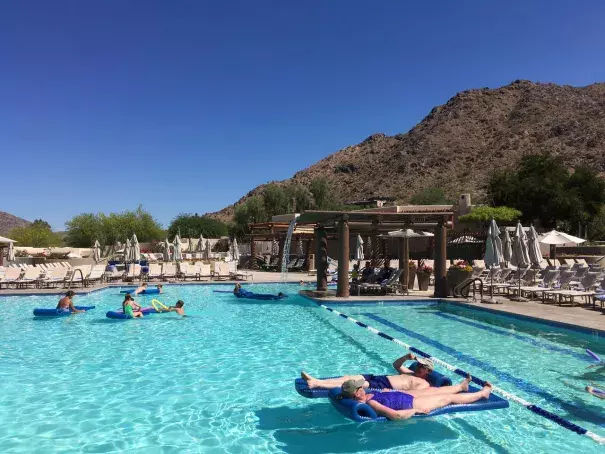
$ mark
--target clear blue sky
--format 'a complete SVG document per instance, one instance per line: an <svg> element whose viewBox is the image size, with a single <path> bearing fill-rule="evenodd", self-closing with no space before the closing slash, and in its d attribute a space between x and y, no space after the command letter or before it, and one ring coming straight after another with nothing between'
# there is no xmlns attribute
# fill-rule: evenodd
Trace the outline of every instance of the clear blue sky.
<svg viewBox="0 0 605 454"><path fill-rule="evenodd" d="M580 86L605 80L604 1L378 1L229 1L21 0L3 3L0 13L0 145L2 193L0 209L28 219L42 218L61 230L66 220L81 212L118 211L143 205L165 225L179 212L206 212L223 208L262 182L284 178L334 152L379 131L389 134L407 132L433 108L463 89L505 85L518 78Z"/></svg>

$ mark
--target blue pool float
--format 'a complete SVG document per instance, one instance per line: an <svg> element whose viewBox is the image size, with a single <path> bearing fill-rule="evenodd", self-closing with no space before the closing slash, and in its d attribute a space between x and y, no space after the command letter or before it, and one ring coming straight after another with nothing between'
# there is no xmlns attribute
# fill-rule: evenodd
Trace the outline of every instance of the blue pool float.
<svg viewBox="0 0 605 454"><path fill-rule="evenodd" d="M139 293L140 294L158 294L160 293L159 289L155 288L151 288L153 289L147 289ZM119 292L124 294L127 293L134 294L136 288L133 288L129 289L122 290Z"/></svg>
<svg viewBox="0 0 605 454"><path fill-rule="evenodd" d="M330 390L317 388L310 389L305 380L301 378L297 378L295 381L295 390L302 396L308 398L327 398ZM436 387L447 386L451 386L452 382L450 378L434 370L427 376L427 380L431 386ZM408 368L414 372L419 364L417 362L413 362ZM320 379L333 378L338 378L336 377L328 377ZM380 391L379 389L374 391Z"/></svg>
<svg viewBox="0 0 605 454"><path fill-rule="evenodd" d="M594 359L594 360L598 362L602 362L601 358L595 353L588 349L586 349L586 353Z"/></svg>
<svg viewBox="0 0 605 454"><path fill-rule="evenodd" d="M109 311L106 313L106 317L112 319L116 319L125 320L132 319L126 315L122 310L117 310L119 311ZM141 309L141 312L145 315L157 314L158 312L155 308L151 307L146 307Z"/></svg>
<svg viewBox="0 0 605 454"><path fill-rule="evenodd" d="M348 398L340 398L341 388L334 388L329 391L329 399L333 406L344 416L356 422L365 422L369 421L376 422L386 422L391 420L383 416L379 416L372 407L367 404ZM510 406L508 401L492 393L487 400L483 399L469 404L454 404L439 408L425 414L416 414L412 416L418 418L432 417L450 413L463 412L480 411L507 408ZM480 390L477 387L469 386L469 392L476 392Z"/></svg>
<svg viewBox="0 0 605 454"><path fill-rule="evenodd" d="M238 298L258 300L280 300L287 297L287 295L282 295L282 296L270 294L257 294L246 290L242 288L239 293L234 295Z"/></svg>
<svg viewBox="0 0 605 454"><path fill-rule="evenodd" d="M48 317L57 317L70 315L73 313L69 310L44 308L37 308L33 310L33 316ZM87 311L95 308L95 306L73 306L78 310L82 310Z"/></svg>

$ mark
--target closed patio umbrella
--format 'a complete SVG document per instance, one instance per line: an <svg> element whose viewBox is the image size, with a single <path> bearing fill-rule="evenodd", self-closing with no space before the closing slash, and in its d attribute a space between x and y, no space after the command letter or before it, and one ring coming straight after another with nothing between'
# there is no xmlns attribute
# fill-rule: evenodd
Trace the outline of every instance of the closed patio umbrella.
<svg viewBox="0 0 605 454"><path fill-rule="evenodd" d="M177 234L174 239L173 241L174 247L174 260L177 261L182 261L182 245L181 240L179 235Z"/></svg>
<svg viewBox="0 0 605 454"><path fill-rule="evenodd" d="M232 257L233 261L239 262L240 257L238 245L237 241L234 237L232 244L231 243L232 251Z"/></svg>
<svg viewBox="0 0 605 454"><path fill-rule="evenodd" d="M170 249L171 244L170 243L167 237L164 242L163 259L165 262L169 262L171 258Z"/></svg>
<svg viewBox="0 0 605 454"><path fill-rule="evenodd" d="M8 242L8 246L7 259L9 261L15 261L15 255L14 244L14 240L13 242L12 240Z"/></svg>
<svg viewBox="0 0 605 454"><path fill-rule="evenodd" d="M208 260L210 260L211 256L211 245L209 239L206 239L205 248L205 258Z"/></svg>
<svg viewBox="0 0 605 454"><path fill-rule="evenodd" d="M502 247L502 243L499 236L500 232L495 220L493 218L490 222L486 243L486 247L484 259L485 263L490 269L495 266L499 266L503 260ZM483 301L490 302L495 302L493 299L493 271L490 271L491 278L490 293L490 299Z"/></svg>
<svg viewBox="0 0 605 454"><path fill-rule="evenodd" d="M528 241L528 253L529 259L531 264L539 267L543 259L538 240L538 235L533 225L529 228Z"/></svg>
<svg viewBox="0 0 605 454"><path fill-rule="evenodd" d="M101 258L100 244L99 244L98 240L95 240L93 247L93 259L95 262L99 262Z"/></svg>
<svg viewBox="0 0 605 454"><path fill-rule="evenodd" d="M505 230L502 253L504 262L508 265L508 264L511 260L512 254L512 243L508 229Z"/></svg>
<svg viewBox="0 0 605 454"><path fill-rule="evenodd" d="M515 232L515 237L513 241L513 253L511 259L511 264L517 267L518 288L519 294L517 301L523 301L526 299L521 298L520 289L521 273L520 268L524 268L530 265L530 261L527 244L527 237L523 228L520 222L518 222Z"/></svg>
<svg viewBox="0 0 605 454"><path fill-rule="evenodd" d="M131 258L133 262L137 262L137 263L141 260L141 256L140 247L136 234L133 234L132 238L131 249Z"/></svg>
<svg viewBox="0 0 605 454"><path fill-rule="evenodd" d="M200 234L200 237L196 248L196 252L198 252L202 253L204 250L204 239L202 234Z"/></svg>
<svg viewBox="0 0 605 454"><path fill-rule="evenodd" d="M364 243L362 238L358 233L357 240L355 256L355 260L359 262L364 260L364 254L363 247Z"/></svg>
<svg viewBox="0 0 605 454"><path fill-rule="evenodd" d="M125 243L124 252L124 261L125 263L129 263L132 259L132 257L131 244L130 239L127 238Z"/></svg>

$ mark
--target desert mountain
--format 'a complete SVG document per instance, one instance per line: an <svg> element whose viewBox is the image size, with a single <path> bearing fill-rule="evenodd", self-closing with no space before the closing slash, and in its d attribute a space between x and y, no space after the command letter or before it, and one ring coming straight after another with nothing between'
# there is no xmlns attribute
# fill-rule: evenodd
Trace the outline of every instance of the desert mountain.
<svg viewBox="0 0 605 454"><path fill-rule="evenodd" d="M29 224L30 222L6 212L0 211L0 235L6 236L10 230L16 227L20 227Z"/></svg>
<svg viewBox="0 0 605 454"><path fill-rule="evenodd" d="M445 104L436 107L417 125L407 133L389 136L380 133L374 134L359 144L347 147L298 172L284 183L292 182L306 184L318 176L329 177L340 194L346 194L346 200L361 199L377 195L390 195L403 202L423 188L440 187L455 198L462 192L469 192L476 197L482 198L491 171L496 168L514 167L522 156L528 153L547 152L560 156L571 168L581 163L605 173L605 82L583 87L564 86L519 80L509 85L495 89L475 89L458 93ZM224 219L232 218L234 204L211 215ZM262 184L240 199L237 204L263 189Z"/></svg>

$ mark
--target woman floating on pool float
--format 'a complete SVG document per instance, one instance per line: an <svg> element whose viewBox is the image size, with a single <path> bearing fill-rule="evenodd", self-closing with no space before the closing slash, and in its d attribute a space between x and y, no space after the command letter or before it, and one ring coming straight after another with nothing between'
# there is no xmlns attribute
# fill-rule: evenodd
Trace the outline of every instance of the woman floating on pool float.
<svg viewBox="0 0 605 454"><path fill-rule="evenodd" d="M78 313L87 312L84 310L79 310L74 307L73 302L73 298L76 294L71 290L66 293L64 297L60 299L56 307L57 310L74 313Z"/></svg>
<svg viewBox="0 0 605 454"><path fill-rule="evenodd" d="M135 302L130 294L126 294L124 300L122 304L123 313L129 318L138 318L144 316L141 311L141 307Z"/></svg>
<svg viewBox="0 0 605 454"><path fill-rule="evenodd" d="M286 298L286 295L281 292L276 295L268 294L257 294L244 289L243 289L239 283L236 283L234 288L233 293L236 297L241 298L261 300L276 300Z"/></svg>
<svg viewBox="0 0 605 454"><path fill-rule="evenodd" d="M340 399L351 399L369 405L379 415L392 420L407 419L418 413L424 414L451 404L469 404L482 399L488 399L491 393L492 385L487 381L481 391L468 393L468 386L471 380L469 375L460 385L461 390L448 393L435 393L439 388L420 390L413 390L405 392L399 391L378 392L366 393L363 379L353 379L345 381L341 387ZM457 394L462 391L465 394Z"/></svg>

